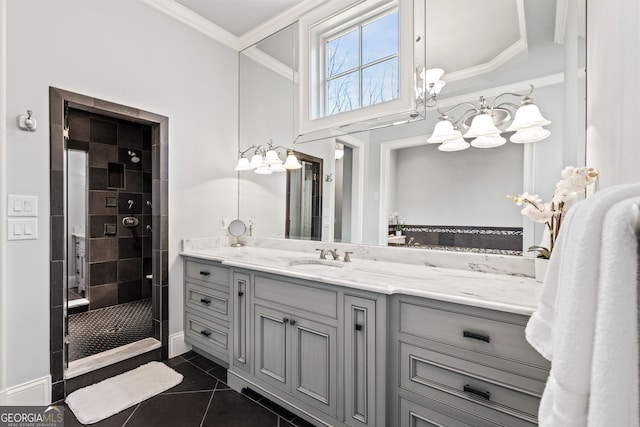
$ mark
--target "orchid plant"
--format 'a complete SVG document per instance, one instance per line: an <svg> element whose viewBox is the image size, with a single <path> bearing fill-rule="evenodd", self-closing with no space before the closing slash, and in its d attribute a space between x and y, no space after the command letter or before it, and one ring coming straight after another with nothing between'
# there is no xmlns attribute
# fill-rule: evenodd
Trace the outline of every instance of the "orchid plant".
<svg viewBox="0 0 640 427"><path fill-rule="evenodd" d="M566 209L565 204L569 201L577 198L580 193L583 193L587 186L596 181L597 173L593 168L568 166L564 168L561 174L561 178L558 182L553 196L550 202L544 203L537 194L531 195L525 192L517 196L506 196L520 206L524 206L520 213L536 222L545 223L549 236L549 247L541 246L531 246L528 251L537 251L539 258L549 258L554 248Z"/></svg>

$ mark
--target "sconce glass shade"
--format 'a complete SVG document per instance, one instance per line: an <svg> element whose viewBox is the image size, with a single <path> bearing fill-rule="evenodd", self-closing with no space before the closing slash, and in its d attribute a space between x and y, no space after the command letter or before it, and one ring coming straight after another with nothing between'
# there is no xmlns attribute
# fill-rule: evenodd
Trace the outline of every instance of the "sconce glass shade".
<svg viewBox="0 0 640 427"><path fill-rule="evenodd" d="M515 117L512 123L505 131L515 131L548 125L551 122L542 116L538 107L532 103L526 103L518 108L515 114Z"/></svg>
<svg viewBox="0 0 640 427"><path fill-rule="evenodd" d="M485 113L478 113L474 118L469 129L464 136L466 138L474 138L482 136L497 136L501 133L494 124L493 120L489 114Z"/></svg>
<svg viewBox="0 0 640 427"><path fill-rule="evenodd" d="M269 168L272 172L277 173L284 172L287 170L283 167L282 163L277 163L269 166Z"/></svg>
<svg viewBox="0 0 640 427"><path fill-rule="evenodd" d="M269 165L277 164L278 163L282 163L282 161L279 157L277 152L275 150L271 149L266 152L264 160L264 164Z"/></svg>
<svg viewBox="0 0 640 427"><path fill-rule="evenodd" d="M252 156L250 164L251 168L254 169L262 166L263 164L263 156L258 153L257 153Z"/></svg>
<svg viewBox="0 0 640 427"><path fill-rule="evenodd" d="M507 140L505 138L498 135L490 135L488 136L480 136L471 141L471 146L478 148L492 148L500 146L505 144Z"/></svg>
<svg viewBox="0 0 640 427"><path fill-rule="evenodd" d="M292 150L289 150L288 153L286 160L283 166L285 168L283 169L291 170L298 169L302 168L302 166L298 161Z"/></svg>
<svg viewBox="0 0 640 427"><path fill-rule="evenodd" d="M428 88L428 93L431 95L435 95L439 94L442 89L446 84L447 83L443 80L438 80L437 82L433 83L433 86L429 85Z"/></svg>
<svg viewBox="0 0 640 427"><path fill-rule="evenodd" d="M343 144L337 143L336 142L335 149L335 159L338 160L342 159L344 156L344 148Z"/></svg>
<svg viewBox="0 0 640 427"><path fill-rule="evenodd" d="M446 152L462 151L470 147L470 144L461 137L455 140L445 142L438 146L438 150Z"/></svg>
<svg viewBox="0 0 640 427"><path fill-rule="evenodd" d="M440 79L444 73L444 70L439 68L432 68L422 71L420 78L421 77L424 81L427 88L430 84L434 84L434 85L440 81Z"/></svg>
<svg viewBox="0 0 640 427"><path fill-rule="evenodd" d="M250 164L249 159L245 158L246 157L241 157L238 161L237 166L233 169L236 171L246 171L254 169L250 166Z"/></svg>
<svg viewBox="0 0 640 427"><path fill-rule="evenodd" d="M433 132L431 136L427 139L427 143L442 143L447 141L451 141L457 139L461 137L461 133L453 128L452 122L446 119L441 119L436 124Z"/></svg>
<svg viewBox="0 0 640 427"><path fill-rule="evenodd" d="M270 168L270 166L264 165L266 166L262 166L255 169L254 172L261 175L268 175L272 174L272 172Z"/></svg>
<svg viewBox="0 0 640 427"><path fill-rule="evenodd" d="M510 141L514 143L530 143L540 141L550 136L551 132L539 126L532 128L519 130L515 134L511 136Z"/></svg>

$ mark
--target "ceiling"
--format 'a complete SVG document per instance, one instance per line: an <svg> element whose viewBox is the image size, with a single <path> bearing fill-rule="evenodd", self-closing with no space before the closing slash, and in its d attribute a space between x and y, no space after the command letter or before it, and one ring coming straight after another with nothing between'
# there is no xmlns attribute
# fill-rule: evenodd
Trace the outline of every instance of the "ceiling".
<svg viewBox="0 0 640 427"><path fill-rule="evenodd" d="M227 31L237 37L241 37L253 29L278 16L302 2L301 0L174 0L193 11L209 21Z"/></svg>

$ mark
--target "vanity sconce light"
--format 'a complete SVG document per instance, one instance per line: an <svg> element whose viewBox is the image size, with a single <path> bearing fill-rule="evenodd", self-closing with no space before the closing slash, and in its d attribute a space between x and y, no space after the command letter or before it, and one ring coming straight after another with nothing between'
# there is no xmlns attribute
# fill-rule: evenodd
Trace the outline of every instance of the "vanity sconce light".
<svg viewBox="0 0 640 427"><path fill-rule="evenodd" d="M21 115L17 117L17 126L22 130L32 132L36 131L37 125L36 118L32 117L33 111L31 110L27 110L27 115Z"/></svg>
<svg viewBox="0 0 640 427"><path fill-rule="evenodd" d="M245 150L239 150L240 157L234 170L239 171L246 171L253 170L256 174L269 175L275 172L285 172L286 170L299 169L302 167L295 156L294 151L283 146L273 146L271 139L266 146L260 145L253 145ZM286 149L288 154L284 163L281 159L277 149ZM244 155L251 150L255 150L250 160Z"/></svg>
<svg viewBox="0 0 640 427"><path fill-rule="evenodd" d="M481 95L478 106L470 102L460 103L444 111L437 109L440 114L439 121L435 126L432 135L427 139L427 143L440 143L439 150L444 151L460 151L472 146L478 148L491 148L500 146L506 143L506 139L499 134L503 132L515 132L509 139L514 143L530 143L539 141L548 137L551 132L542 127L552 123L544 118L530 96L534 90L534 86L530 84L530 91L525 94L507 92L498 95L489 107L485 98ZM456 121L449 117L448 113L463 105L471 107ZM507 102L498 104L498 100L505 96L521 98L520 106ZM499 127L511 121L514 116L510 126L500 131ZM460 126L468 130L463 136L459 128Z"/></svg>
<svg viewBox="0 0 640 427"><path fill-rule="evenodd" d="M437 96L446 84L446 82L440 78L444 75L444 70L439 68L423 69L418 75L416 91L416 97L418 101L423 103L427 107L434 107L437 103Z"/></svg>

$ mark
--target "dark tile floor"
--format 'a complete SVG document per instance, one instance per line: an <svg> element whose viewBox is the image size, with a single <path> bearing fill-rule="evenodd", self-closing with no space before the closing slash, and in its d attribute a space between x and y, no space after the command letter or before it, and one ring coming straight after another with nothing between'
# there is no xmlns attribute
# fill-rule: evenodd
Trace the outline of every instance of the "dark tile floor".
<svg viewBox="0 0 640 427"><path fill-rule="evenodd" d="M164 362L184 376L182 383L164 392L98 423L91 425L98 427L231 427L313 427L313 425L249 389L242 395L226 386L227 370L192 351ZM65 427L82 426L65 404Z"/></svg>

